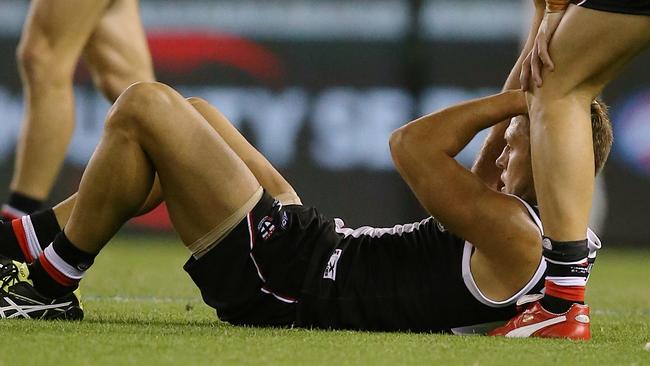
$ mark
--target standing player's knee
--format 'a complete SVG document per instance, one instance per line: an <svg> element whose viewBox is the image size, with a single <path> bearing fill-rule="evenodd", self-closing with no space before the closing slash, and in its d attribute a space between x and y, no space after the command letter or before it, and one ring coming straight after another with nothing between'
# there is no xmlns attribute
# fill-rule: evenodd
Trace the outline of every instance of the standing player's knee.
<svg viewBox="0 0 650 366"><path fill-rule="evenodd" d="M58 85L72 82L73 66L68 65L66 61L56 56L54 51L48 45L46 41L21 41L17 49L16 54L18 65L25 81L32 85L39 85L48 84L48 87L54 87Z"/></svg>

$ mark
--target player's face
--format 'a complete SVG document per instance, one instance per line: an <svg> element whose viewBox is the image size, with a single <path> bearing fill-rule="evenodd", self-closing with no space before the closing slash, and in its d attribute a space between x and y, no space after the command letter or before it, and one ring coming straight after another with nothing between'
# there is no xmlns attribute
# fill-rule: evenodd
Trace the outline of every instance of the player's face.
<svg viewBox="0 0 650 366"><path fill-rule="evenodd" d="M529 121L527 116L522 115L513 118L505 133L506 146L496 162L498 168L502 169L500 190L504 193L516 195L530 202L535 202L535 194L533 181L529 134Z"/></svg>

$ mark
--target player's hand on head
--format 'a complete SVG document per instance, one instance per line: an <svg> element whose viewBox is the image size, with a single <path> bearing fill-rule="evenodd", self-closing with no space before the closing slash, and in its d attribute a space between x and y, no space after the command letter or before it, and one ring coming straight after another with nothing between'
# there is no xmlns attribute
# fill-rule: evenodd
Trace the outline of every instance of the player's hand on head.
<svg viewBox="0 0 650 366"><path fill-rule="evenodd" d="M520 77L521 86L526 90L530 90L532 82L537 87L542 87L542 71L544 67L553 72L554 64L549 53L549 44L554 33L559 25L564 14L564 11L559 11L551 12L547 10L541 23L532 49L530 53L525 60L522 69Z"/></svg>

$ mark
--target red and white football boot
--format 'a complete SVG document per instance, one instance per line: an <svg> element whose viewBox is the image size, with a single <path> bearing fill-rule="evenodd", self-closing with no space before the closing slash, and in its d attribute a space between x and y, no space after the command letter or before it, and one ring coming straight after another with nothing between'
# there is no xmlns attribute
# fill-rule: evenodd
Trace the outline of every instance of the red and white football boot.
<svg viewBox="0 0 650 366"><path fill-rule="evenodd" d="M492 336L502 336L516 338L538 337L551 338L563 338L575 340L590 340L590 328L589 305L573 304L567 312L559 314L554 314L547 311L542 307L538 300L530 305L523 311L511 319L503 326L495 329L488 334Z"/></svg>

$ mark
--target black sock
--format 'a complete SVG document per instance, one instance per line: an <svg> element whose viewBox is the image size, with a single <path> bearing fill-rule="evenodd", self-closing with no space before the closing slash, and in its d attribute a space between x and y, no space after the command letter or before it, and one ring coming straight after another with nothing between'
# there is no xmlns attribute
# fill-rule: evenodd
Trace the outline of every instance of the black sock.
<svg viewBox="0 0 650 366"><path fill-rule="evenodd" d="M21 249L13 229L11 221L3 221L0 225L0 255L15 260L22 262L27 261Z"/></svg>
<svg viewBox="0 0 650 366"><path fill-rule="evenodd" d="M555 314L559 314L567 312L573 304L577 303L580 304L585 304L581 301L572 301L548 295L545 295L540 301L543 308L548 311Z"/></svg>
<svg viewBox="0 0 650 366"><path fill-rule="evenodd" d="M38 238L41 248L44 249L53 242L56 236L62 231L55 214L52 208L43 210L30 215L30 218L34 228L35 233Z"/></svg>
<svg viewBox="0 0 650 366"><path fill-rule="evenodd" d="M47 209L22 218L15 222L3 222L0 225L0 255L10 258L14 260L31 262L53 241L55 237L61 230L53 210ZM24 247L22 250L19 241L20 241L24 242ZM23 250L29 251L27 255ZM30 241L34 244L29 246Z"/></svg>
<svg viewBox="0 0 650 366"><path fill-rule="evenodd" d="M78 284L87 269L93 264L96 254L87 253L77 248L67 237L64 232L60 232L56 237L53 243L45 249L38 259L30 266L30 276L37 291L46 296L54 298L60 297L75 290L78 286Z"/></svg>
<svg viewBox="0 0 650 366"><path fill-rule="evenodd" d="M26 214L30 214L36 211L42 207L43 201L37 199L31 198L25 195L15 192L11 192L7 203L9 206Z"/></svg>
<svg viewBox="0 0 650 366"><path fill-rule="evenodd" d="M541 301L541 304L543 308L553 313L563 313L569 310L574 303L584 304L584 294L586 284L593 261L588 260L589 252L587 239L575 241L560 242L544 236L543 243L543 255L547 264L545 286L545 294Z"/></svg>

